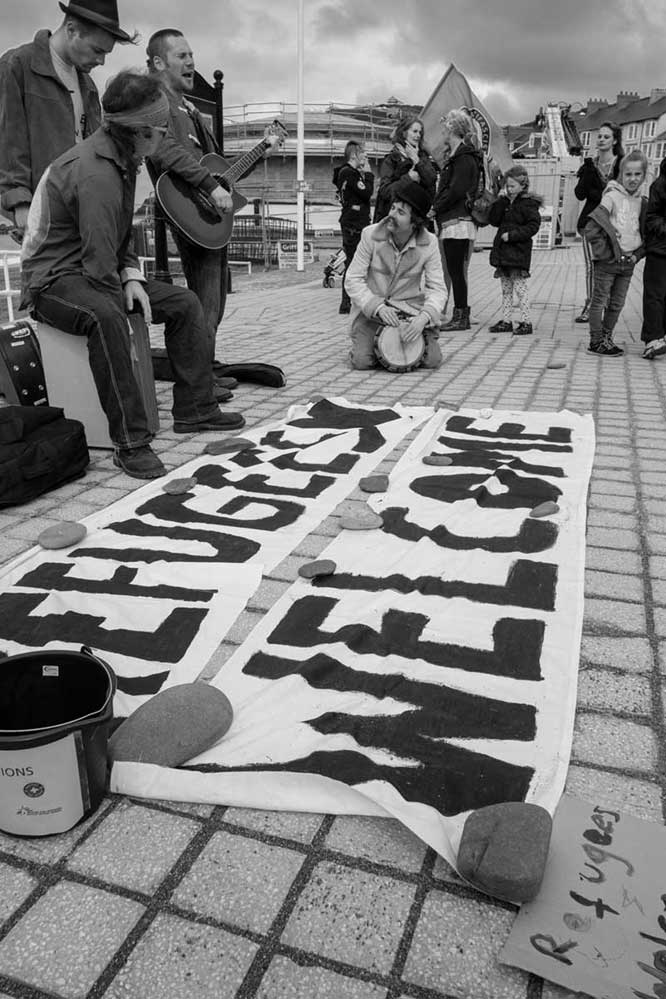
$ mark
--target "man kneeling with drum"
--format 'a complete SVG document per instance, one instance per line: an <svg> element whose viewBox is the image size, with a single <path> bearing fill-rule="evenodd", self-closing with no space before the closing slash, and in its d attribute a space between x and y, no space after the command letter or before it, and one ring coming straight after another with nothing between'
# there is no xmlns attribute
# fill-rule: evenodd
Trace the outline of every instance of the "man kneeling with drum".
<svg viewBox="0 0 666 999"><path fill-rule="evenodd" d="M442 361L437 328L447 298L437 238L426 230L426 217L431 204L428 194L420 184L406 177L396 184L390 214L378 223L365 228L344 281L352 303L351 316L351 362L354 369L367 370L380 363L390 371L407 371L417 367L438 368Z"/></svg>

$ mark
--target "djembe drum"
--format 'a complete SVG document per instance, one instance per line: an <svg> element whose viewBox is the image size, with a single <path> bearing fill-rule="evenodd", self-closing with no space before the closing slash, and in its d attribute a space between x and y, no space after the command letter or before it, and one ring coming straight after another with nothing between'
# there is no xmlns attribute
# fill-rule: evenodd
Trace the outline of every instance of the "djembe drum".
<svg viewBox="0 0 666 999"><path fill-rule="evenodd" d="M399 327L387 326L381 327L375 335L374 346L374 351L378 361L383 367L392 372L404 372L412 370L420 366L425 355L426 345L425 339L422 333L416 338L408 342L402 341L401 330L409 324L409 320L402 320Z"/></svg>

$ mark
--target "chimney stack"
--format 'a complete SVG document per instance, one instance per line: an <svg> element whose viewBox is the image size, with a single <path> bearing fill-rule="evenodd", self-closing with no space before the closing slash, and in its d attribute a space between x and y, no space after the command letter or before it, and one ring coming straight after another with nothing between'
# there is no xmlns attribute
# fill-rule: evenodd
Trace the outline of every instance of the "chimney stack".
<svg viewBox="0 0 666 999"><path fill-rule="evenodd" d="M589 98L586 109L586 115L590 115L601 109L601 108L608 107L608 101L603 98Z"/></svg>
<svg viewBox="0 0 666 999"><path fill-rule="evenodd" d="M638 92L634 92L626 91L628 92L621 91L617 96L616 102L618 111L623 109L635 101L640 100Z"/></svg>
<svg viewBox="0 0 666 999"><path fill-rule="evenodd" d="M650 93L649 104L652 104L665 97L666 97L666 88L653 88Z"/></svg>

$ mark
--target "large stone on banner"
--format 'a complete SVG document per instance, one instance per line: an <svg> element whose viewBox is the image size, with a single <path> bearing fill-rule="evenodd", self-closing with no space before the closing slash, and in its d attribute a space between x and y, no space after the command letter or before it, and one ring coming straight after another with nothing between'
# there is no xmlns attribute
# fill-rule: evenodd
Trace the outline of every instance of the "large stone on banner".
<svg viewBox="0 0 666 999"><path fill-rule="evenodd" d="M210 442L204 448L204 453L215 455L226 453L233 453L249 449L255 446L254 442L246 438L237 437L237 438L222 439Z"/></svg>
<svg viewBox="0 0 666 999"><path fill-rule="evenodd" d="M384 520L369 507L365 506L360 506L352 511L345 512L341 517L341 527L345 529L354 530L370 530L381 528Z"/></svg>
<svg viewBox="0 0 666 999"><path fill-rule="evenodd" d="M226 695L219 690L205 683L188 683L167 688L152 697L121 723L110 738L108 749L111 762L124 761L155 764L167 767L177 767L206 750L219 741L230 728L233 717L233 709Z"/></svg>
<svg viewBox="0 0 666 999"><path fill-rule="evenodd" d="M334 560L328 559L320 559L301 565L298 570L299 575L304 578L310 579L333 574L336 570L337 566Z"/></svg>
<svg viewBox="0 0 666 999"><path fill-rule="evenodd" d="M558 505L552 500L548 500L531 509L529 516L533 518L540 518L556 514L560 509Z"/></svg>
<svg viewBox="0 0 666 999"><path fill-rule="evenodd" d="M436 453L424 456L422 460L424 464L432 466L447 466L453 464L453 459L450 455L438 454Z"/></svg>
<svg viewBox="0 0 666 999"><path fill-rule="evenodd" d="M46 549L59 549L68 547L81 541L87 535L87 529L82 523L64 521L47 528L38 535L37 541L39 545Z"/></svg>
<svg viewBox="0 0 666 999"><path fill-rule="evenodd" d="M190 477L188 478L176 478L168 481L162 486L164 493L171 495L179 495L187 493L193 490L197 484L197 479Z"/></svg>
<svg viewBox="0 0 666 999"><path fill-rule="evenodd" d="M363 477L359 480L359 485L362 491L370 493L382 493L388 491L389 477L385 474L377 474Z"/></svg>
<svg viewBox="0 0 666 999"><path fill-rule="evenodd" d="M551 815L540 806L521 802L506 802L478 809L470 814L464 825L457 860L457 870L466 881L490 895L519 904L534 899L539 892L547 860L552 828Z"/></svg>

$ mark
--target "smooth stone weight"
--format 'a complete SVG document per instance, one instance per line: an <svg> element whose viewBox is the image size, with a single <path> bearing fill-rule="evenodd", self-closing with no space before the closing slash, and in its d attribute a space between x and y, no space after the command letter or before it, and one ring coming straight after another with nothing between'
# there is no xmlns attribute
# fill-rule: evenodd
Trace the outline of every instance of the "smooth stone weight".
<svg viewBox="0 0 666 999"><path fill-rule="evenodd" d="M448 455L436 454L431 454L423 457L422 461L424 464L434 466L444 466L451 465L453 461L452 457Z"/></svg>
<svg viewBox="0 0 666 999"><path fill-rule="evenodd" d="M341 525L343 529L358 530L363 530L376 529L383 526L383 519L377 514L369 508L361 509L357 512L346 513L341 516Z"/></svg>
<svg viewBox="0 0 666 999"><path fill-rule="evenodd" d="M546 368L551 370L560 369L566 368L566 362L551 362L546 365Z"/></svg>
<svg viewBox="0 0 666 999"><path fill-rule="evenodd" d="M457 860L457 870L464 879L490 895L516 903L522 903L534 899L539 891L546 865L552 828L551 815L540 806L519 802L506 802L484 807L471 813L464 824Z"/></svg>
<svg viewBox="0 0 666 999"><path fill-rule="evenodd" d="M162 491L170 495L180 495L191 491L197 484L197 479L189 477L191 478L179 478L173 479L165 483Z"/></svg>
<svg viewBox="0 0 666 999"><path fill-rule="evenodd" d="M384 474L377 474L360 478L359 485L362 491L370 493L382 493L387 491L389 483L388 475Z"/></svg>
<svg viewBox="0 0 666 999"><path fill-rule="evenodd" d="M109 757L112 762L125 761L155 764L167 767L177 767L211 747L225 735L232 723L234 709L224 693L205 683L188 683L167 688L152 697L121 723L109 739Z"/></svg>
<svg viewBox="0 0 666 999"><path fill-rule="evenodd" d="M558 505L553 501L545 501L531 510L529 516L533 518L539 518L544 517L558 513L560 509Z"/></svg>
<svg viewBox="0 0 666 999"><path fill-rule="evenodd" d="M68 547L81 541L87 535L87 529L84 525L77 522L71 522L65 521L58 524L50 526L39 534L37 541L43 548L50 549L59 549Z"/></svg>
<svg viewBox="0 0 666 999"><path fill-rule="evenodd" d="M304 578L309 579L321 576L332 575L336 570L337 566L334 560L328 559L322 559L306 563L299 567L298 574Z"/></svg>
<svg viewBox="0 0 666 999"><path fill-rule="evenodd" d="M204 448L204 453L215 455L238 452L244 450L255 447L255 443L248 439L239 437L239 438L222 439L208 443Z"/></svg>

